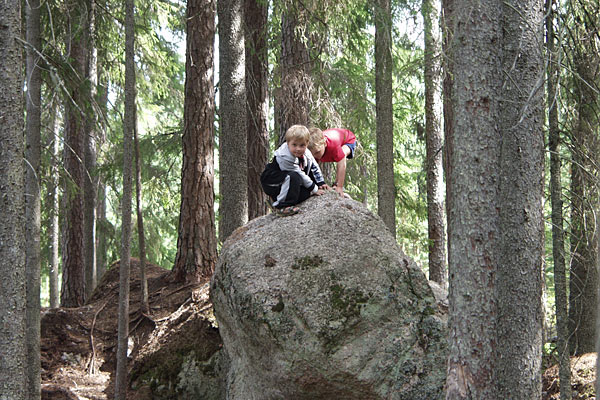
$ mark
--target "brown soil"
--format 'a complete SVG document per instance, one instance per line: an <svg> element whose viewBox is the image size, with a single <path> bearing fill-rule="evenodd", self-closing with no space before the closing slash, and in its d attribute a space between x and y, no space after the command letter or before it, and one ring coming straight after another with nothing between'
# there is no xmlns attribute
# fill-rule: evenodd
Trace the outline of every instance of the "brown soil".
<svg viewBox="0 0 600 400"><path fill-rule="evenodd" d="M588 353L583 355L571 357L571 374L572 400L596 400L595 392L596 366L596 353ZM559 369L558 365L554 365L544 371L543 378L543 400L560 400L559 385Z"/></svg>
<svg viewBox="0 0 600 400"><path fill-rule="evenodd" d="M150 310L150 315L142 314L140 306L140 287L139 260L132 258L130 283L129 374L132 382L140 377L128 393L128 399L151 399L153 388L141 378L151 369L159 370L160 376L153 376L155 382L171 382L176 378L182 354L187 354L193 348L198 359L205 360L221 347L221 341L217 330L213 325L212 306L208 298L208 284L183 285L169 281L169 271L154 265L146 265ZM42 309L41 329L42 400L69 400L73 399L105 400L113 397L118 314L119 261L110 266L87 304L78 308Z"/></svg>

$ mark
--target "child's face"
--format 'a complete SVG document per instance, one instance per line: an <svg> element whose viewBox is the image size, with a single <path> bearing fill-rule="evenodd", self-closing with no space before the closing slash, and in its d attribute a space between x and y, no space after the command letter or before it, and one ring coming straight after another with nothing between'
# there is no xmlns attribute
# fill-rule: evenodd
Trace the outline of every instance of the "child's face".
<svg viewBox="0 0 600 400"><path fill-rule="evenodd" d="M303 157L307 147L307 143L304 141L296 139L291 139L288 143L288 147L292 155L296 157Z"/></svg>
<svg viewBox="0 0 600 400"><path fill-rule="evenodd" d="M317 161L321 159L323 155L325 150L325 146L321 146L319 149L315 149L315 151L311 153L313 154L313 155Z"/></svg>

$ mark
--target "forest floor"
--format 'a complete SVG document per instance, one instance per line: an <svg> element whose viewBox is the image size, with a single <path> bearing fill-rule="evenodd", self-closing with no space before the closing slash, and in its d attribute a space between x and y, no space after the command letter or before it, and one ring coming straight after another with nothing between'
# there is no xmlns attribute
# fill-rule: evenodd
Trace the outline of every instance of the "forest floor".
<svg viewBox="0 0 600 400"><path fill-rule="evenodd" d="M119 263L115 261L104 275L89 301L82 307L72 308L42 309L41 329L42 400L105 400L114 398L114 373L116 362L118 319ZM212 306L208 297L208 285L182 285L169 280L169 271L154 265L146 265L150 308L150 316L142 314L140 306L140 261L132 258L130 280L129 377L135 376L140 377L150 368L157 365L170 365L181 349L187 350L191 348L208 357L222 345L217 329L213 325ZM144 384L141 378L128 391L127 399L140 400L152 399L150 384ZM167 380L174 377L160 376Z"/></svg>
<svg viewBox="0 0 600 400"><path fill-rule="evenodd" d="M132 259L130 302L129 376L135 381L128 393L128 400L148 400L153 398L151 385L142 378L151 370L160 370L160 382L175 382L179 363L178 355L193 351L206 360L223 344L213 323L212 306L208 297L208 285L183 285L169 281L169 271L154 265L147 265L147 275L149 292L150 316L142 315L140 307L140 285L139 260ZM42 400L106 400L114 398L114 378L117 332L119 265L117 261L111 265L86 305L76 308L42 309L41 355L42 373ZM572 358L572 384L574 400L595 400L595 353ZM546 369L543 376L543 400L559 400L558 367L554 365Z"/></svg>

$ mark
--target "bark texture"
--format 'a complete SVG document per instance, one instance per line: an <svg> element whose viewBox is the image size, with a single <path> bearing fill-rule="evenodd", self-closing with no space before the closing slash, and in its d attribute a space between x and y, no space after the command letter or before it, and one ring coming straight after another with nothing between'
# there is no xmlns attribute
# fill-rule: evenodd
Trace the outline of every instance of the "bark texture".
<svg viewBox="0 0 600 400"><path fill-rule="evenodd" d="M497 121L501 82L501 4L493 0L475 1L454 1L451 51L449 55L452 61L454 77L452 89L453 118L451 122L454 134L452 149L449 160L450 168L449 176L452 198L448 216L449 234L449 354L446 399L496 399L494 362L496 345L496 327L495 273L498 267L496 250L499 238L497 211L500 139Z"/></svg>
<svg viewBox="0 0 600 400"><path fill-rule="evenodd" d="M425 30L425 51L424 55L425 81L425 123L427 170L427 199L428 221L429 255L429 279L434 281L445 287L447 286L446 231L446 219L444 199L443 162L443 138L442 115L442 73L440 17L440 0L424 0L422 6Z"/></svg>
<svg viewBox="0 0 600 400"><path fill-rule="evenodd" d="M209 278L212 274L217 256L216 232L214 210L214 167L213 146L214 96L213 71L213 44L215 32L215 0L189 0L187 4L187 37L184 118L182 184L182 195L180 211L178 244L175 264L172 272L175 280L195 282Z"/></svg>
<svg viewBox="0 0 600 400"><path fill-rule="evenodd" d="M310 97L313 91L313 81L311 75L311 65L309 51L307 45L308 39L302 33L306 27L307 13L302 4L288 1L286 5L286 11L282 14L281 41L281 85L279 89L276 108L278 117L279 137L279 145L283 143L285 134L288 128L294 124L309 125Z"/></svg>
<svg viewBox="0 0 600 400"><path fill-rule="evenodd" d="M268 95L267 91L268 85L267 67L268 61L267 47L268 6L267 2L255 0L245 0L244 14L245 28L246 91L247 105L247 126L248 178L248 220L267 214L267 198L260 183L260 176L267 162L269 146L268 139Z"/></svg>
<svg viewBox="0 0 600 400"><path fill-rule="evenodd" d="M233 231L247 222L248 218L248 180L247 147L246 97L245 80L245 51L243 10L244 0L220 0L217 4L219 24L220 108L219 106L220 124L219 148L220 184L219 224L220 232L220 240L224 241Z"/></svg>
<svg viewBox="0 0 600 400"><path fill-rule="evenodd" d="M16 40L21 37L21 2L14 0L0 2L0 126L0 203L1 216L0 222L0 296L0 393L5 399L23 400L27 398L26 365L26 290L25 253L24 176L23 157L24 145L23 136L22 71L23 65L21 44Z"/></svg>
<svg viewBox="0 0 600 400"><path fill-rule="evenodd" d="M497 372L498 398L511 399L541 399L542 326L544 317L542 303L542 282L544 250L544 220L542 211L544 179L544 72L543 65L544 9L542 0L510 0L503 3L503 40L502 53L503 83L500 106L499 122L502 138L500 153L501 178L499 183L500 231L499 263L496 278L498 308L497 315L497 337L504 343L497 348Z"/></svg>
<svg viewBox="0 0 600 400"><path fill-rule="evenodd" d="M41 50L40 27L40 5L39 0L32 0L26 3L26 37L30 47L27 48L26 65L27 83L26 106L26 147L25 151L26 167L25 195L26 233L27 317L27 376L28 398L32 400L41 399L40 354L40 276L41 269L40 248L41 216L41 182L40 178L41 146L41 71L38 65L40 58L38 54Z"/></svg>
<svg viewBox="0 0 600 400"><path fill-rule="evenodd" d="M121 253L119 273L118 339L117 344L115 382L115 400L126 400L128 383L128 359L129 315L130 287L131 236L132 200L132 170L133 148L132 143L136 120L136 81L134 57L135 45L135 34L134 25L135 17L134 0L126 0L124 5L125 11L125 92L123 142L124 146L123 153L123 184L122 207L122 232Z"/></svg>
<svg viewBox="0 0 600 400"><path fill-rule="evenodd" d="M392 40L391 4L389 0L377 0L374 5L375 27L376 111L377 126L376 130L377 144L377 173L378 195L378 213L395 238L396 234L395 198L396 200L394 173L393 126L392 60L391 53Z"/></svg>
<svg viewBox="0 0 600 400"><path fill-rule="evenodd" d="M85 132L82 112L82 91L77 87L85 73L85 36L80 34L81 13L85 10L83 2L78 3L74 6L68 16L71 32L67 40L67 47L75 74L72 78L70 91L64 101L66 114L64 147L63 156L65 171L68 177L63 199L64 205L64 221L62 261L63 268L61 294L61 306L68 307L77 307L84 304L85 294L84 256L83 239L84 210L83 206L84 152L83 145Z"/></svg>

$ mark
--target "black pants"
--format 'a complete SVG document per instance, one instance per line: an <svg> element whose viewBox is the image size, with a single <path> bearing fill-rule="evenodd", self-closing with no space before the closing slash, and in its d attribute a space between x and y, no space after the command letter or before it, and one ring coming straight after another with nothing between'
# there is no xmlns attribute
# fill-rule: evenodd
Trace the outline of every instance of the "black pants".
<svg viewBox="0 0 600 400"><path fill-rule="evenodd" d="M295 205L307 199L311 196L311 191L303 186L303 181L299 173L287 171L281 171L275 161L268 164L261 176L261 184L265 193L272 198L274 207L278 208L282 208Z"/></svg>

